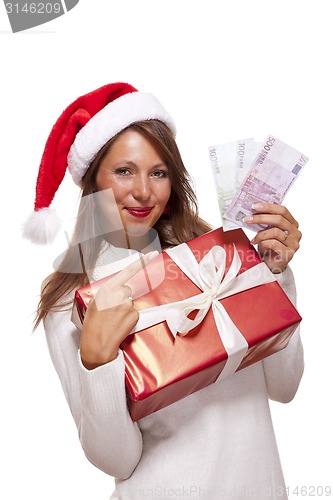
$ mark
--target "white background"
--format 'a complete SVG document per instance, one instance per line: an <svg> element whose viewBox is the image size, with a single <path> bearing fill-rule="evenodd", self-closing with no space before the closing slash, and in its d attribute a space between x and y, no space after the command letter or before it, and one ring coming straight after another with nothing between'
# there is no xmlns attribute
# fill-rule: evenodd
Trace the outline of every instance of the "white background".
<svg viewBox="0 0 333 500"><path fill-rule="evenodd" d="M1 288L2 320L0 377L1 383L1 470L0 497L7 500L107 500L113 489L113 479L94 468L84 457L58 380L48 355L42 328L32 335L32 322L41 280L52 270L52 261L64 249L65 239L60 237L51 247L40 248L20 239L20 226L33 207L35 182L42 150L51 127L64 108L80 95L109 82L127 81L139 89L155 94L174 117L178 127L178 141L185 163L195 180L202 216L217 226L220 222L207 151L209 145L250 137L260 141L271 133L308 155L311 160L284 202L300 223L303 236L301 248L292 263L298 286L298 308L303 317L302 336L305 349L306 370L296 398L288 405L272 404L272 413L287 485L293 490L304 485L302 496L310 496L310 486L316 487L317 499L321 496L320 487L333 486L332 433L332 296L331 292L332 120L332 58L333 36L330 1L282 0L278 2L237 0L171 0L164 2L153 0L82 0L72 11L52 22L25 32L11 34L3 3L0 7L1 94L1 177L2 265ZM79 196L71 180L66 179L54 202L64 218L74 217L67 199L75 200Z"/></svg>

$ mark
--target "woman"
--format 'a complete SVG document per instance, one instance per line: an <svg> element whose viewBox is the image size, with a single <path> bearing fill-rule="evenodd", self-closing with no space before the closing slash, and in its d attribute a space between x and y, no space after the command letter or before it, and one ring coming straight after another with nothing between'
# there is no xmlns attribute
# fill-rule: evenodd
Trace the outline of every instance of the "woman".
<svg viewBox="0 0 333 500"><path fill-rule="evenodd" d="M163 248L178 244L207 232L211 228L197 216L196 200L174 139L175 128L172 120L159 103L152 107L153 99L125 84L112 84L81 97L66 109L52 131L41 163L34 217L47 213L59 180L41 203L38 197L51 175L48 169L65 171L67 163L75 181L81 184L83 195L97 194L97 199L81 208L73 241L78 244L69 248L58 270L46 280L42 291L36 323L44 322L49 350L79 432L80 441L88 459L101 470L115 477L116 489L111 498L130 499L159 497L235 499L250 496L257 499L287 498L267 399L289 402L295 394L303 372L303 353L299 334L295 333L286 349L133 424L127 409L124 382L124 360L119 347L139 318L131 297L133 291L127 283L141 265L137 257L153 247L151 235L154 228ZM294 281L288 264L298 247L301 236L296 221L285 207L269 204L255 207L251 223L269 224L269 228L257 234L253 240L265 261L291 299L295 301ZM71 323L71 306L75 289L89 282L121 270L116 279L100 289L88 307L81 334ZM120 222L101 232L109 220L117 217ZM88 226L95 236L89 239L83 234ZM78 260L82 266L80 272L73 272ZM154 254L149 253L144 258L147 262ZM99 197L109 191L111 196Z"/></svg>

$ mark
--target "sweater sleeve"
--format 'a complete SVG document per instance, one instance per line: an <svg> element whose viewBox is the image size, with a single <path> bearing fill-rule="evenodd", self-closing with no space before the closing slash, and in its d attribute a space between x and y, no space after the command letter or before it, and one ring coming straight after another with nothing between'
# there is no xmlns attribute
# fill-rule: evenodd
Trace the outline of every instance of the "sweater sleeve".
<svg viewBox="0 0 333 500"><path fill-rule="evenodd" d="M266 358L263 362L267 390L269 398L278 402L287 403L291 401L296 393L303 374L304 367L303 348L298 327L294 333L287 347L281 351ZM289 266L285 271L278 276L278 281L285 292L293 304L296 305L296 289L293 274Z"/></svg>
<svg viewBox="0 0 333 500"><path fill-rule="evenodd" d="M127 410L124 375L125 367L121 350L116 360L92 370L88 370L82 365L79 350L80 333L70 320L70 310L49 313L45 320L45 329L48 347L53 364L60 379L64 393L78 429L80 441L87 458L98 468L108 474L121 479L129 478L140 459L142 450L142 437L138 425L133 423Z"/></svg>

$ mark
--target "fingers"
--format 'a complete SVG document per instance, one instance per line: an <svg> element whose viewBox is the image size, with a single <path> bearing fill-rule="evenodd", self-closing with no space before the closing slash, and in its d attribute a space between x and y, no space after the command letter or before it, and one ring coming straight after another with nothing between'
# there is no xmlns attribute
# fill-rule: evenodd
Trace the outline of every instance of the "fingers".
<svg viewBox="0 0 333 500"><path fill-rule="evenodd" d="M262 224L273 225L278 227L283 230L288 229L290 224L298 228L298 223L296 220L285 206L280 205L272 203L257 203L252 206L254 212L252 216L248 216L244 218L244 221L249 223Z"/></svg>
<svg viewBox="0 0 333 500"><path fill-rule="evenodd" d="M130 287L125 285L115 285L111 286L108 282L106 285L101 286L95 295L91 303L98 311L109 309L113 309L116 307L123 306L128 307L133 305L132 291Z"/></svg>
<svg viewBox="0 0 333 500"><path fill-rule="evenodd" d="M140 270L144 268L146 264L158 255L158 251L154 251L147 254L132 263L109 280L108 280L99 288L94 297L93 301L96 308L99 311L116 307L123 305L133 308L133 295L135 291L133 287L135 283L130 281Z"/></svg>
<svg viewBox="0 0 333 500"><path fill-rule="evenodd" d="M132 263L112 278L101 285L90 302L87 309L83 325L80 343L81 358L84 365L87 369L93 369L106 363L116 358L119 347L121 343L129 334L137 322L139 317L139 313L133 304L133 300L132 295L134 291L128 282L150 261L158 255L157 251L149 253Z"/></svg>
<svg viewBox="0 0 333 500"><path fill-rule="evenodd" d="M244 222L251 224L258 224L268 227L258 232L251 242L258 245L258 250L261 256L273 272L282 272L288 264L299 247L302 234L298 228L298 223L286 207L280 205L268 203L255 203L252 208L255 212L250 216L244 217Z"/></svg>
<svg viewBox="0 0 333 500"><path fill-rule="evenodd" d="M124 284L122 288L125 290L125 297L130 301L133 303L133 292L131 287L127 284L125 286Z"/></svg>
<svg viewBox="0 0 333 500"><path fill-rule="evenodd" d="M153 259L159 254L158 251L154 251L148 253L139 259L130 264L116 275L110 282L115 285L124 285L139 271L144 268L146 264Z"/></svg>
<svg viewBox="0 0 333 500"><path fill-rule="evenodd" d="M125 291L127 290L126 298L125 300L125 304L127 301L127 303L131 308L136 310L135 306L134 305L133 293L131 288L129 285L125 285L122 287L126 290Z"/></svg>
<svg viewBox="0 0 333 500"><path fill-rule="evenodd" d="M254 211L259 212L266 214L280 215L281 216L292 224L296 225L298 228L298 223L289 211L285 206L274 203L255 203L252 207Z"/></svg>
<svg viewBox="0 0 333 500"><path fill-rule="evenodd" d="M105 307L100 310L96 309L96 303L94 299L90 304L87 309L83 324L82 334L80 340L80 351L82 362L87 369L92 369L116 359L119 347L125 338L129 335L139 318L139 313L133 306L128 297L127 300L113 308ZM125 287L118 287L123 289L124 294L128 292Z"/></svg>
<svg viewBox="0 0 333 500"><path fill-rule="evenodd" d="M245 217L244 221L250 224L257 224L269 226L267 228L259 232L253 239L251 243L256 244L269 239L277 240L289 247L297 250L299 246L299 242L302 236L302 235L298 228L299 224L286 207L280 205L267 203L253 204L254 210L261 210L261 212L255 213L251 216Z"/></svg>
<svg viewBox="0 0 333 500"><path fill-rule="evenodd" d="M291 249L297 251L300 245L300 240L302 236L301 232L295 227L294 229L289 226L289 229L281 229L278 227L270 227L257 233L257 234L251 241L252 244L256 244L265 243L266 246L272 244L276 242L283 246Z"/></svg>
<svg viewBox="0 0 333 500"><path fill-rule="evenodd" d="M264 240L258 244L258 250L261 256L265 259L269 258L278 262L285 265L282 267L285 267L292 258L295 253L298 249L298 246L288 246L281 242L276 239L268 239Z"/></svg>

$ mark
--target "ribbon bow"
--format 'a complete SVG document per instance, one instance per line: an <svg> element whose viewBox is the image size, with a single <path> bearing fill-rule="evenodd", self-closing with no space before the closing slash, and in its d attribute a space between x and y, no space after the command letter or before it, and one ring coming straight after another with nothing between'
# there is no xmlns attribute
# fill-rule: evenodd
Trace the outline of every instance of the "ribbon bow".
<svg viewBox="0 0 333 500"><path fill-rule="evenodd" d="M211 307L220 337L228 356L226 364L219 378L225 378L236 371L248 349L248 343L231 319L224 307L219 301L224 298L254 287L271 282L276 279L264 262L258 264L238 275L241 265L241 260L235 246L231 265L226 273L226 252L223 247L215 246L204 256L202 260L198 263L187 244L184 243L166 251L180 269L186 274L189 279L201 289L202 293L180 301L150 308L139 311L140 316L137 324L132 333L136 332L158 323L165 321L175 338L177 334L185 335L202 322ZM197 311L195 318L191 320L188 316L192 311Z"/></svg>

